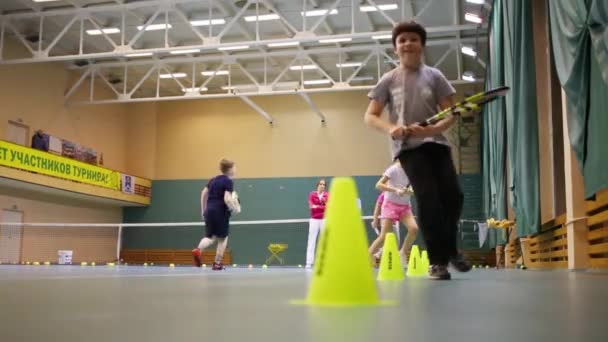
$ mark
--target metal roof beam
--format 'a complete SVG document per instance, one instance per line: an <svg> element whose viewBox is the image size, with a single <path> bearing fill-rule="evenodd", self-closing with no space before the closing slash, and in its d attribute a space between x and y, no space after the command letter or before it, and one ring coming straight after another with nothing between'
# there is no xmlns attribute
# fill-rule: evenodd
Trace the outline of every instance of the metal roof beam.
<svg viewBox="0 0 608 342"><path fill-rule="evenodd" d="M272 126L273 123L273 118L265 111L248 97L246 96L238 96L239 100L240 99L248 105L259 114L265 118Z"/></svg>
<svg viewBox="0 0 608 342"><path fill-rule="evenodd" d="M159 59L146 59L122 61L110 62L101 62L94 64L105 66L144 65L157 64L160 60L164 63L175 63L202 62L215 62L241 60L250 60L255 59L260 60L264 58L277 57L287 57L334 54L354 52L361 52L393 50L392 43L386 43L384 44L374 44L356 45L347 47L339 48L333 46L329 47L313 48L302 50L284 50L270 51L264 54L253 51L236 55L225 56L220 54L216 55L198 56L178 56ZM449 45L453 44L453 39L432 39L427 42L427 46L434 46ZM482 42L487 41L487 37L473 38L462 38L460 42L469 43L477 41ZM80 69L90 67L90 66L81 67L71 66L70 69Z"/></svg>
<svg viewBox="0 0 608 342"><path fill-rule="evenodd" d="M299 92L301 93L298 93L310 107L321 119L321 122L324 123L326 122L326 117L320 110L308 95L308 94L304 92Z"/></svg>
<svg viewBox="0 0 608 342"><path fill-rule="evenodd" d="M365 86L351 86L308 88L304 89L298 88L287 90L259 91L226 93L185 95L173 96L160 96L133 98L120 98L100 100L84 101L71 103L70 105L110 104L117 103L133 103L140 102L163 101L170 101L190 99L212 99L225 98L244 97L267 96L290 95L296 95L300 93L316 93L333 92L356 91L366 91L373 88L375 85L367 85ZM469 82L460 80L451 80L450 83L454 85L465 84L482 84L486 81L483 79L477 79L473 82Z"/></svg>
<svg viewBox="0 0 608 342"><path fill-rule="evenodd" d="M142 35L143 30L133 37L127 45L113 51L90 53L82 53L70 55L48 56L34 56L25 58L8 59L0 62L4 64L11 64L58 61L120 57L124 57L133 53L144 53L148 52L156 54L161 54L186 49L196 49L208 51L216 50L219 48L231 47L246 44L253 48L261 47L273 43L280 43L297 41L303 43L317 42L323 39L348 38L359 40L363 43L373 41L372 36L390 34L391 31L351 33L326 36L311 36L307 37L303 36L286 39L278 39L237 42L218 44L201 44L145 49L140 49L134 50L129 47ZM427 32L434 33L444 33L447 35L453 35L459 31L478 28L476 25L450 25L452 26L432 27L427 28ZM433 42L429 39L429 45ZM486 37L479 37L478 40Z"/></svg>

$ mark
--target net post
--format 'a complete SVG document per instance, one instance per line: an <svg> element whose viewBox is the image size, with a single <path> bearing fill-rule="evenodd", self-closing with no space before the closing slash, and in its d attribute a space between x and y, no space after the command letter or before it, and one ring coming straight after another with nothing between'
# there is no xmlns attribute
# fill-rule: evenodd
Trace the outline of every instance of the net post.
<svg viewBox="0 0 608 342"><path fill-rule="evenodd" d="M114 261L119 262L120 260L120 254L122 243L122 231L123 227L122 224L119 224L118 227L118 231L116 249L116 260Z"/></svg>

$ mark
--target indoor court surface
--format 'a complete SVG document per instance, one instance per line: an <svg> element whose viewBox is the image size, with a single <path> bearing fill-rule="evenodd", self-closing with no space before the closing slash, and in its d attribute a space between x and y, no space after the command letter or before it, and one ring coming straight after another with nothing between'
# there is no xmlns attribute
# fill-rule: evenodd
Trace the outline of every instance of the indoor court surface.
<svg viewBox="0 0 608 342"><path fill-rule="evenodd" d="M396 306L334 308L291 305L289 300L305 298L310 270L295 268L228 268L224 273L190 267L94 266L0 266L0 333L0 341L241 341L441 341L606 341L608 306L601 304L608 302L608 273L477 269L465 274L454 274L452 282L434 282L424 279L408 278L403 282L377 282L381 299L398 301Z"/></svg>

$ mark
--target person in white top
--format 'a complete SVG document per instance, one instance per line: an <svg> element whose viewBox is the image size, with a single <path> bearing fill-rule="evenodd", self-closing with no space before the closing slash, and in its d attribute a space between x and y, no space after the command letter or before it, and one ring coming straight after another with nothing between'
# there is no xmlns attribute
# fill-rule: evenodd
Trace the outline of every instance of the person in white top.
<svg viewBox="0 0 608 342"><path fill-rule="evenodd" d="M384 192L380 192L375 205L373 213L373 219L371 225L377 236L380 235L381 229L380 220L381 222L381 209L384 203L385 197ZM399 245L401 240L400 237L400 230L399 223L397 220L393 225L393 231L396 237L397 243ZM382 251L382 247L378 249L378 251L374 256L376 264L379 264Z"/></svg>
<svg viewBox="0 0 608 342"><path fill-rule="evenodd" d="M418 230L418 226L412 213L411 207L410 196L413 192L410 185L409 180L399 162L394 162L384 173L376 185L377 189L385 192L384 200L381 210L381 231L377 238L372 243L369 250L371 260L374 260L373 256L379 248L383 246L386 234L392 231L394 222L401 222L406 228L408 232L401 248L400 253L404 262L407 262L407 256L412 245L415 240Z"/></svg>

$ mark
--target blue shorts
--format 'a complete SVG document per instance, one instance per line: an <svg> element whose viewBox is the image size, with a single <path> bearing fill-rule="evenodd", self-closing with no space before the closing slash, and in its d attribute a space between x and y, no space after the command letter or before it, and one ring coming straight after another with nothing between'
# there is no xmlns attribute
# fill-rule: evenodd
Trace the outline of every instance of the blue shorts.
<svg viewBox="0 0 608 342"><path fill-rule="evenodd" d="M215 236L219 238L224 238L228 236L229 230L229 226L230 212L224 209L208 208L205 213L205 237L211 238L211 237Z"/></svg>

